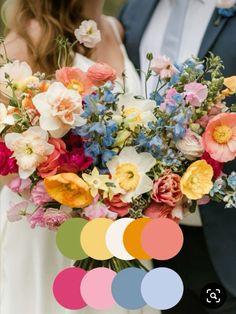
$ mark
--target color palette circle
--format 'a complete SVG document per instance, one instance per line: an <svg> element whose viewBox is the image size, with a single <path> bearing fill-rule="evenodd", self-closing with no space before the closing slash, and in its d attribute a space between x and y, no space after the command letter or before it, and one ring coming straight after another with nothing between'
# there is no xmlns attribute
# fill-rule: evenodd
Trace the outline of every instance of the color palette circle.
<svg viewBox="0 0 236 314"><path fill-rule="evenodd" d="M126 249L123 242L123 236L124 232L129 224L135 220L131 218L124 218L114 221L109 227L106 234L106 243L107 247L112 254L116 257L123 260L132 260L133 258Z"/></svg>
<svg viewBox="0 0 236 314"><path fill-rule="evenodd" d="M83 308L87 305L81 295L80 288L82 280L86 273L85 269L71 267L73 268L67 268L60 272L56 277L53 284L53 293L55 298L60 305L67 309L74 310L78 310Z"/></svg>
<svg viewBox="0 0 236 314"><path fill-rule="evenodd" d="M155 309L162 310L166 310L171 308L175 306L181 299L183 294L184 288L183 283L179 275L174 271L168 268L160 267L161 268L156 268L147 273L142 282L141 287L141 293L146 303L151 307Z"/></svg>
<svg viewBox="0 0 236 314"><path fill-rule="evenodd" d="M146 224L147 224L152 220L149 218L139 218L130 223L127 227L124 233L123 237L124 245L129 254L138 259L143 259L143 260L147 259L151 259L151 256L147 254L145 250L143 249L141 241L141 236L144 228Z"/></svg>
<svg viewBox="0 0 236 314"><path fill-rule="evenodd" d="M112 283L112 294L117 304L121 306L126 309L133 310L138 309L146 305L146 304L141 294L141 284L143 279L146 274L144 270L134 267L130 267L119 272L114 279Z"/></svg>
<svg viewBox="0 0 236 314"><path fill-rule="evenodd" d="M89 221L84 227L81 233L80 242L81 240L81 245L86 254L92 258L96 259L97 260L106 260L112 258L112 256L111 252L107 248L105 239L106 237L106 233L109 227L113 222L112 220L105 218L96 218L96 219Z"/></svg>
<svg viewBox="0 0 236 314"><path fill-rule="evenodd" d="M92 270L87 273L83 278L81 285L81 294L85 302L91 307L97 310L103 310L108 309L115 305L115 301L112 295L112 289L111 291L112 282L115 276L116 276L116 272L115 272L110 269L104 267L100 267Z"/></svg>
<svg viewBox="0 0 236 314"><path fill-rule="evenodd" d="M166 218L159 218L157 219L153 219L146 224L143 228L141 238L141 243L143 248L145 252L154 258L158 260L167 260L177 255L181 249L183 244L183 234L181 229L177 223L170 219Z"/></svg>
<svg viewBox="0 0 236 314"><path fill-rule="evenodd" d="M86 224L88 223L88 221L84 219L80 218L71 218L63 223L59 228L56 235L56 240L57 246L61 253L66 257L73 260L81 260L87 258L88 256L83 250L80 242L80 238L81 232Z"/></svg>

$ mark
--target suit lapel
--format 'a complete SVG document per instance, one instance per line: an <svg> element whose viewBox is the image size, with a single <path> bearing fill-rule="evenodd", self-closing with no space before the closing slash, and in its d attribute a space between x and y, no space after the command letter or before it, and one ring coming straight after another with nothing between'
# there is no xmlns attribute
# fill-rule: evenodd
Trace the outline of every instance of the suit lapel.
<svg viewBox="0 0 236 314"><path fill-rule="evenodd" d="M200 50L198 55L200 59L205 57L206 55L213 45L218 36L219 35L228 19L223 17L222 18L218 25L215 25L215 22L219 17L217 9L216 8L209 23L201 45Z"/></svg>
<svg viewBox="0 0 236 314"><path fill-rule="evenodd" d="M129 19L126 19L126 24L127 38L128 38L126 46L130 56L132 57L132 60L137 68L141 67L140 66L139 55L139 48L142 36L157 4L158 4L159 0L137 0L132 3L132 7L130 7L130 14Z"/></svg>

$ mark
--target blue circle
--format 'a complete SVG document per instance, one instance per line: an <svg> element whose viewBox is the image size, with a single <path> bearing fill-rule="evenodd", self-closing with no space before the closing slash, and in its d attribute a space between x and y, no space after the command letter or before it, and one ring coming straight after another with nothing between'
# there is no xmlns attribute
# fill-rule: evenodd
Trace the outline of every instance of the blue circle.
<svg viewBox="0 0 236 314"><path fill-rule="evenodd" d="M159 267L161 268L156 268L147 273L142 282L141 287L141 293L146 303L151 307L155 309L162 310L166 310L171 308L175 306L181 299L183 294L184 288L182 280L176 272L171 269L163 267Z"/></svg>
<svg viewBox="0 0 236 314"><path fill-rule="evenodd" d="M112 293L113 297L117 304L128 310L133 310L138 309L146 305L146 304L141 294L141 284L143 279L146 274L144 270L134 267L130 267L121 271L117 274L113 280L112 285Z"/></svg>

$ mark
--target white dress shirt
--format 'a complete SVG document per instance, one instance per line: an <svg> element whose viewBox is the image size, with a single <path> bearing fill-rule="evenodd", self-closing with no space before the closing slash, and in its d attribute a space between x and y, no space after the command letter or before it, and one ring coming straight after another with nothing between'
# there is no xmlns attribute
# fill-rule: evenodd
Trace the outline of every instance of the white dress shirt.
<svg viewBox="0 0 236 314"><path fill-rule="evenodd" d="M205 33L210 20L216 6L216 0L188 0L190 1L184 23L184 27L180 45L179 62L183 62L188 58L192 56L197 56ZM141 70L145 72L147 71L148 63L146 56L148 52L152 52L155 58L160 53L166 28L168 24L172 6L176 0L160 0L153 14L141 40L140 51L140 60ZM197 226L202 226L201 219L198 209L194 214L191 214L184 218L183 224ZM148 82L148 93L154 90L156 83L156 78L151 78ZM142 79L143 91L144 89L144 74Z"/></svg>

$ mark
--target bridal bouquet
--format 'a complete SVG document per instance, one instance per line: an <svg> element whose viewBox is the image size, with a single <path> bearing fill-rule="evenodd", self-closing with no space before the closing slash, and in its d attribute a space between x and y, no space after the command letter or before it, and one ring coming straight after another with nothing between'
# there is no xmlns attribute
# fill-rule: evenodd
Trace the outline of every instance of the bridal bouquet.
<svg viewBox="0 0 236 314"><path fill-rule="evenodd" d="M148 54L149 66L146 76L146 84L152 75L156 77L156 86L150 96L133 95L124 90L117 88L118 82L115 71L106 64L95 63L85 72L78 68L65 66L56 71L54 79L48 80L43 73L33 74L31 68L25 62L9 61L0 67L0 88L4 99L0 106L0 176L14 175L8 186L11 190L19 195L19 202L12 204L8 211L9 221L17 221L25 217L33 229L37 226L55 230L65 221L73 217L80 217L90 220L100 217L105 217L114 220L124 217L138 218L146 216L151 218L166 217L178 222L187 214L194 211L198 204L205 204L211 200L224 202L226 207L236 207L236 172L226 175L223 171L224 163L234 160L236 156L236 120L235 105L226 107L226 98L236 93L236 76L225 79L221 73L222 65L220 58L212 55L203 61L191 58L182 64L171 64L169 59L164 56L153 58L152 54Z"/></svg>

